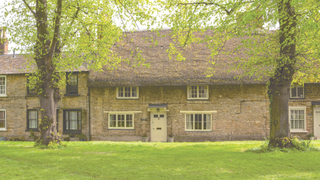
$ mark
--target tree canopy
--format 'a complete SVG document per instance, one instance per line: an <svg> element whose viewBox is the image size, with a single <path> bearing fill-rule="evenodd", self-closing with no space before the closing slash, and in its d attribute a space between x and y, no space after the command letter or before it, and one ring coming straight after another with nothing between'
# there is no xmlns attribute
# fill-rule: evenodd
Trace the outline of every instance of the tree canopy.
<svg viewBox="0 0 320 180"><path fill-rule="evenodd" d="M65 72L70 72L84 65L89 69L100 70L104 65L111 69L116 68L119 63L123 60L111 48L120 41L123 42L129 41L123 33L123 31L133 30L137 29L137 24L146 26L150 26L150 21L146 21L154 18L152 6L144 6L150 3L148 0L116 0L112 1L100 0L72 0L68 1L60 0L7 0L4 7L5 11L5 18L12 20L6 22L6 27L11 35L9 41L20 45L17 49L29 59L29 67L33 76L29 76L29 86L36 84L36 89L39 94L41 110L41 116L39 116L42 143L47 145L51 142L60 142L59 136L56 130L56 117L55 112L57 107L57 103L61 98L60 88L65 88ZM132 63L139 65L143 63L143 58L135 58L136 62Z"/></svg>
<svg viewBox="0 0 320 180"><path fill-rule="evenodd" d="M213 57L218 54L224 45L225 41L234 38L242 38L242 45L226 53L234 53L241 48L248 55L237 68L245 70L244 76L253 76L258 80L267 77L273 76L275 72L275 67L281 66L279 61L280 57L280 46L279 39L282 34L295 37L293 39L289 38L285 38L282 45L296 44L295 62L289 62L294 64L295 68L295 79L301 82L311 82L318 81L320 69L316 68L320 61L320 52L316 50L319 49L320 43L318 39L320 31L320 11L319 13L320 4L318 0L306 1L280 0L270 0L265 1L259 0L220 0L214 1L206 0L202 1L196 0L169 0L165 1L159 1L162 7L168 11L162 17L161 21L165 23L174 31L173 36L178 43L171 47L183 46L183 47L192 43L199 43L206 42L211 49ZM208 30L214 31L214 35L201 40L195 36L193 32L203 32ZM287 19L284 5L288 3L294 10L294 14ZM295 28L291 29L280 29L286 21L290 21L288 25L295 22ZM172 53L179 54L176 48L171 48ZM184 60L181 54L181 60Z"/></svg>
<svg viewBox="0 0 320 180"><path fill-rule="evenodd" d="M268 95L270 103L270 146L276 146L284 138L290 136L290 130L288 116L288 106L289 88L293 82L298 82L302 84L306 82L319 82L320 64L320 52L318 51L320 44L319 38L320 32L320 0L314 0L307 1L295 0L218 0L214 1L208 0L158 0L159 6L166 10L161 17L161 21L167 24L173 30L172 36L178 43L172 44L169 51L170 55L175 55L178 60L185 60L178 47L182 47L186 48L190 43L206 43L211 50L213 59L218 61L217 55L221 53L234 53L245 52L246 56L239 57L236 63L235 69L241 69L244 73L237 78L249 77L259 81L268 78ZM230 50L226 50L225 46L225 42L234 38L241 38L242 44ZM209 31L214 31L213 35L201 39L195 33ZM208 75L215 73L209 69Z"/></svg>

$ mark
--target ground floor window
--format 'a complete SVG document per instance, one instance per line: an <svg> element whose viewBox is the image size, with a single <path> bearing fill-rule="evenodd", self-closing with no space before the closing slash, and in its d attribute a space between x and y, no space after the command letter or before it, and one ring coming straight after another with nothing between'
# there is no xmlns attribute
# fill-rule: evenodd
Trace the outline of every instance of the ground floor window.
<svg viewBox="0 0 320 180"><path fill-rule="evenodd" d="M212 129L212 123L211 114L186 114L186 128L184 128L188 131L208 131Z"/></svg>
<svg viewBox="0 0 320 180"><path fill-rule="evenodd" d="M74 133L76 134L81 132L81 110L64 110L63 123L64 126L63 127L64 134Z"/></svg>
<svg viewBox="0 0 320 180"><path fill-rule="evenodd" d="M6 130L6 110L4 109L0 109L0 130Z"/></svg>
<svg viewBox="0 0 320 180"><path fill-rule="evenodd" d="M289 107L289 118L290 128L292 132L297 131L305 131L306 129L306 107Z"/></svg>
<svg viewBox="0 0 320 180"><path fill-rule="evenodd" d="M38 110L34 109L30 109L28 110L27 111L27 130L34 130L38 131Z"/></svg>
<svg viewBox="0 0 320 180"><path fill-rule="evenodd" d="M132 114L109 114L109 128L112 129L134 129L134 115Z"/></svg>

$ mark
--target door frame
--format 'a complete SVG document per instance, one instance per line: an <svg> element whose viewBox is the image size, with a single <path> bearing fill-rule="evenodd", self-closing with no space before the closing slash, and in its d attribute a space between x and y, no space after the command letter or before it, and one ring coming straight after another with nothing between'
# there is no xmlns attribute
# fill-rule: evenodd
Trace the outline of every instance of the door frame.
<svg viewBox="0 0 320 180"><path fill-rule="evenodd" d="M320 107L317 106L313 108L313 134L316 136L316 111L320 111ZM320 137L316 137L318 138L320 138Z"/></svg>
<svg viewBox="0 0 320 180"><path fill-rule="evenodd" d="M151 138L150 141L152 142L156 142L154 141L153 140L153 135L152 124L152 120L154 116L152 115L157 114L164 114L165 118L165 125L166 129L165 134L166 140L164 142L168 141L167 140L167 134L168 134L167 130L168 132L167 127L168 127L167 124L167 112L164 110L158 112L154 111L151 111L150 114L150 134Z"/></svg>

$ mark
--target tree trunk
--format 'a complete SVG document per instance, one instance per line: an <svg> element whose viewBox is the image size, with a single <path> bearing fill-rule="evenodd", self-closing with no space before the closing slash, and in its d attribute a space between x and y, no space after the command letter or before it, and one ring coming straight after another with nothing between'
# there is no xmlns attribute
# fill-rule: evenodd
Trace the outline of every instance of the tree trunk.
<svg viewBox="0 0 320 180"><path fill-rule="evenodd" d="M283 80L279 82L279 81L272 78L271 80L270 78L269 92L270 110L269 108L270 114L270 137L269 146L275 147L278 146L282 146L281 142L283 138L291 136L290 132L288 112L288 105L289 93L291 81L289 80Z"/></svg>
<svg viewBox="0 0 320 180"><path fill-rule="evenodd" d="M59 89L53 87L54 84L57 80L52 76L54 72L51 70L46 70L43 77L42 76L43 82L42 86L43 92L40 96L40 104L41 108L40 113L41 120L40 121L40 126L39 126L41 134L40 140L42 140L42 144L47 145L52 141L56 140L56 143L60 144L60 138L57 133L56 124L57 124L56 119L56 114L57 104L58 102L61 98L59 93ZM44 62L47 62L52 61L50 58L44 58Z"/></svg>
<svg viewBox="0 0 320 180"><path fill-rule="evenodd" d="M37 40L34 48L35 52L35 59L39 71L41 82L39 82L39 86L42 91L40 95L40 107L41 105L40 113L39 126L41 134L39 141L41 141L43 145L48 145L52 141L56 141L59 145L60 141L60 138L57 133L56 124L56 115L57 103L61 98L59 93L59 89L56 85L56 82L59 81L59 77L53 64L53 58L57 57L61 54L59 42L60 30L60 24L62 4L62 0L57 0L57 5L56 16L54 20L54 35L52 40L48 39L50 35L47 21L48 19L47 0L37 0L36 3L36 11L35 15L37 26Z"/></svg>
<svg viewBox="0 0 320 180"><path fill-rule="evenodd" d="M279 2L278 6L279 20L280 29L279 32L280 56L277 62L275 69L275 73L270 79L270 83L268 87L268 94L270 102L270 137L269 146L275 147L277 146L284 147L282 142L283 138L291 136L290 131L288 111L288 102L291 82L295 71L296 55L296 42L295 38L296 34L296 17L294 7L291 6L292 0L284 0Z"/></svg>

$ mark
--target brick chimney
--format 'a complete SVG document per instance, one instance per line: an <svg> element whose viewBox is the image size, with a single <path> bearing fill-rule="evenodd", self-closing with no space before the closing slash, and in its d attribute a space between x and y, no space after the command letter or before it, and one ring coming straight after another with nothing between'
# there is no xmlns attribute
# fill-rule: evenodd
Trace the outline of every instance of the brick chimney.
<svg viewBox="0 0 320 180"><path fill-rule="evenodd" d="M0 55L7 54L8 54L8 41L6 37L6 28L2 27L0 27Z"/></svg>

